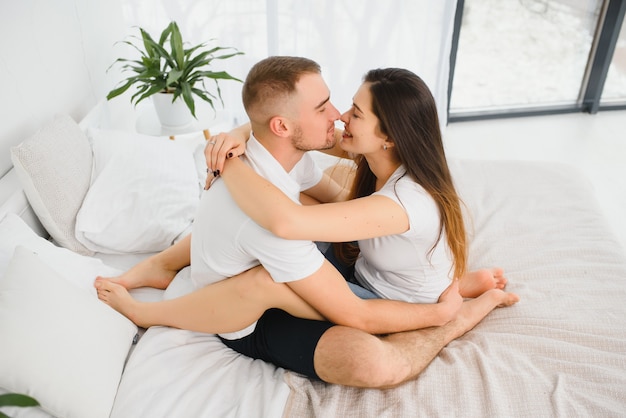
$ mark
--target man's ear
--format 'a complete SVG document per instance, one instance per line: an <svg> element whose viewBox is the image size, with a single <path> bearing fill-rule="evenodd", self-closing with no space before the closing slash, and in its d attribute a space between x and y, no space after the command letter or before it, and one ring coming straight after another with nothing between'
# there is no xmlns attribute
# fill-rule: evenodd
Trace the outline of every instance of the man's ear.
<svg viewBox="0 0 626 418"><path fill-rule="evenodd" d="M289 121L283 117L279 116L275 116L270 119L269 124L270 131L275 135L281 137L285 137L289 136L290 128Z"/></svg>

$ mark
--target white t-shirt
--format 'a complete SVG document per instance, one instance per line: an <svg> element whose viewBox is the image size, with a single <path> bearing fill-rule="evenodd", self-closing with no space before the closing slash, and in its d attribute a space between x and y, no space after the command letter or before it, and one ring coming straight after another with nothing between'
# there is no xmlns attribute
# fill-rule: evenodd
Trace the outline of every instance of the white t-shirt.
<svg viewBox="0 0 626 418"><path fill-rule="evenodd" d="M360 284L383 298L421 303L435 303L443 291L449 286L452 262L449 254L445 232L430 255L429 252L438 237L440 218L438 209L431 195L405 173L405 169L401 166L392 175L383 187L373 194L388 197L403 207L409 217L409 230L404 233L359 241L360 253L355 266L355 277Z"/></svg>
<svg viewBox="0 0 626 418"><path fill-rule="evenodd" d="M259 226L240 209L231 197L223 181L218 178L207 191L203 193L194 222L191 243L191 278L195 286L199 288L238 274L260 264L266 268L276 282L288 282L302 279L314 273L323 265L324 257L312 241L281 239ZM252 135L248 142L244 159L258 173L274 184L293 200L299 203L299 193L314 186L321 180L323 174L307 153L289 174ZM236 339L244 337L253 331L255 323L243 330L221 335L228 339Z"/></svg>

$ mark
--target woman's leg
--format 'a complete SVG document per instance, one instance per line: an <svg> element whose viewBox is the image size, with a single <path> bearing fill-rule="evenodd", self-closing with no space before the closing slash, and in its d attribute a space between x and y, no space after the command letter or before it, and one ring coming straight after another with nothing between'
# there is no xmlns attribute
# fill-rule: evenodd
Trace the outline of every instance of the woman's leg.
<svg viewBox="0 0 626 418"><path fill-rule="evenodd" d="M222 333L238 331L253 323L269 308L279 308L299 317L314 319L324 319L319 313L298 296L285 284L275 283L263 267L257 267L241 274L204 287L184 296L175 299L156 302L137 302L123 286L109 280L98 279L95 284L99 298L127 317L137 325L146 328L157 325L167 326L205 333Z"/></svg>

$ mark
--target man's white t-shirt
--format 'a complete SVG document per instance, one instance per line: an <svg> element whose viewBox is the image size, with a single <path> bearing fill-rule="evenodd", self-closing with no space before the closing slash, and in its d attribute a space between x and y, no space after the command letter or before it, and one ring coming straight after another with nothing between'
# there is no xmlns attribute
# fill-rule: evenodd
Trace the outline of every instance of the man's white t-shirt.
<svg viewBox="0 0 626 418"><path fill-rule="evenodd" d="M223 181L218 178L202 196L193 226L191 244L191 278L197 289L238 274L260 264L264 266L276 282L288 282L303 279L315 273L323 264L324 257L312 241L290 240L279 238L257 224L240 209L231 197ZM310 155L306 154L288 174L275 158L251 135L247 144L245 157L241 157L262 176L271 182L298 204L300 192L315 186L321 180L323 173L316 165ZM255 323L243 330L221 335L227 339L238 339L250 334L254 329Z"/></svg>
<svg viewBox="0 0 626 418"><path fill-rule="evenodd" d="M384 298L417 303L435 303L441 294L450 284L450 272L452 264L448 249L445 230L431 254L430 252L439 235L440 214L435 202L427 191L407 175L402 165L392 175L383 187L373 194L388 197L404 208L409 218L409 230L401 234L363 240L358 242L361 251L355 266L355 277L359 284Z"/></svg>

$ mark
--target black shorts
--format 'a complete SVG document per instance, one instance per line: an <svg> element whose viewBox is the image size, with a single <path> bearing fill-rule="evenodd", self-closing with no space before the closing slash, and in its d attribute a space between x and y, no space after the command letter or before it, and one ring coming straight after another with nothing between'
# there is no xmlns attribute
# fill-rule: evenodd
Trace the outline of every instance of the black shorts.
<svg viewBox="0 0 626 418"><path fill-rule="evenodd" d="M224 344L236 351L249 357L266 361L287 369L300 373L309 377L321 380L314 370L314 353L321 336L335 324L329 322L304 319L295 317L282 310L273 308L266 311L258 321L252 334L236 340L229 340L220 338Z"/></svg>

